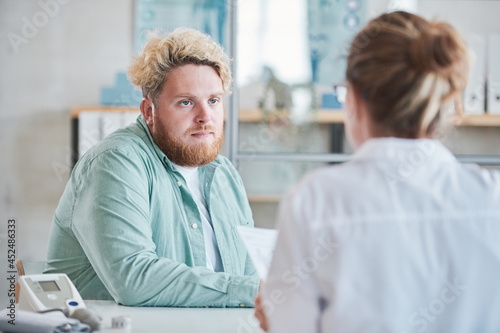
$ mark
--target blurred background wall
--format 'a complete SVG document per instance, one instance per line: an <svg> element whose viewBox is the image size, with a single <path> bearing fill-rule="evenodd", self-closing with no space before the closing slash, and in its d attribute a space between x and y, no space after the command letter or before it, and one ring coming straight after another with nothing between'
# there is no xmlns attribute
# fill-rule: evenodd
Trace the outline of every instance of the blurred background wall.
<svg viewBox="0 0 500 333"><path fill-rule="evenodd" d="M98 105L100 87L113 84L115 73L126 68L132 54L132 0L76 0L70 1L0 0L0 36L2 40L0 51L0 184L0 223L4 227L8 218L15 218L18 224L17 237L18 256L27 260L44 260L52 217L70 173L70 109L76 105ZM52 4L46 11L40 3Z"/></svg>

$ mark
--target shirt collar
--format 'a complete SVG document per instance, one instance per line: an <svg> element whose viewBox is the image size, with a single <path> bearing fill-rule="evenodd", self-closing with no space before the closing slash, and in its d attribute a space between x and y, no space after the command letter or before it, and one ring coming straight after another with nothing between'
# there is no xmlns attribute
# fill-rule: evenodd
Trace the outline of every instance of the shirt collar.
<svg viewBox="0 0 500 333"><path fill-rule="evenodd" d="M137 123L142 127L144 131L147 135L150 142L154 150L158 157L165 165L168 169L173 170L174 170L174 168L171 162L163 152L157 145L154 140L151 134L148 126L142 114L140 114L137 119Z"/></svg>
<svg viewBox="0 0 500 333"><path fill-rule="evenodd" d="M375 138L368 140L357 149L352 159L354 161L362 161L378 159L391 160L412 159L416 160L432 156L433 161L452 163L458 163L456 158L442 143L437 140L431 139L408 139L389 137L383 138Z"/></svg>

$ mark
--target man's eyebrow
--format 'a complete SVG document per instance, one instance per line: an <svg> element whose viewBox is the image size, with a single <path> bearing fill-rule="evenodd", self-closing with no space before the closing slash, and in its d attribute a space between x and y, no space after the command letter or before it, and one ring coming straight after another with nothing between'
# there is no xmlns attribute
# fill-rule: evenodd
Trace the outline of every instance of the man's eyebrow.
<svg viewBox="0 0 500 333"><path fill-rule="evenodd" d="M183 97L192 98L196 96L188 93L181 93L176 95L173 97L175 98Z"/></svg>
<svg viewBox="0 0 500 333"><path fill-rule="evenodd" d="M182 97L187 98L196 98L197 96L192 94L186 93L182 93L175 95L174 98L178 98ZM210 96L223 96L224 94L224 92L222 91L216 91L218 92L211 93Z"/></svg>

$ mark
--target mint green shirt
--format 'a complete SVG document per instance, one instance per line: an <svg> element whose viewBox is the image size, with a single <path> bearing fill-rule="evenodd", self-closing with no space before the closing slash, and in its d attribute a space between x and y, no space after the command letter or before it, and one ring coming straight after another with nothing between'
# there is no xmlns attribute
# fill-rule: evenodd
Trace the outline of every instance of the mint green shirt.
<svg viewBox="0 0 500 333"><path fill-rule="evenodd" d="M253 306L259 283L258 275L236 230L239 225L253 227L253 219L241 178L230 162L221 156L211 163L199 168L199 175L221 256L224 272L214 272L206 267L205 245L200 213L184 179L154 142L141 114L135 123L108 136L88 151L76 165L56 210L50 236L45 273L67 273L84 299L112 299L121 304L135 306L172 306L195 307L203 306L222 307Z"/></svg>

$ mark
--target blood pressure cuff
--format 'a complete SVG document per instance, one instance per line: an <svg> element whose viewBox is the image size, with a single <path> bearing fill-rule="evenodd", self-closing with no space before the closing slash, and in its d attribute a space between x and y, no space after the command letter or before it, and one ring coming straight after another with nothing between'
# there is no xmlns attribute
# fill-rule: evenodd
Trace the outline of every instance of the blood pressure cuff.
<svg viewBox="0 0 500 333"><path fill-rule="evenodd" d="M0 331L4 333L74 333L72 332L85 333L90 332L90 327L73 318L68 318L61 312L52 312L43 314L34 312L16 310L14 313L2 311L0 315Z"/></svg>

